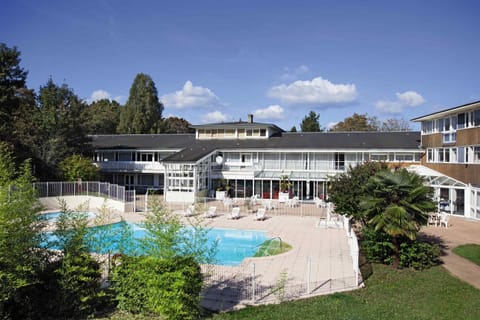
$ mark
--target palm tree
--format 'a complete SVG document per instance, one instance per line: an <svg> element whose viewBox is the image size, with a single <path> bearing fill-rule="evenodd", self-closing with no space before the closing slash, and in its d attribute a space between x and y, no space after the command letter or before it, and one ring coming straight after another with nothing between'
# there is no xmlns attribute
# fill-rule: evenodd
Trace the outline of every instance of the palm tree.
<svg viewBox="0 0 480 320"><path fill-rule="evenodd" d="M417 235L422 225L426 225L428 220L428 213L436 208L436 204L432 200L432 189L424 185L423 179L416 174L408 172L405 168L395 171L385 170L379 172L374 176L369 179L366 188L366 194L363 198L360 204L368 219L368 224L372 226L377 231L382 231L391 236L395 254L394 265L398 268L400 253L400 244L407 239L416 240Z"/></svg>

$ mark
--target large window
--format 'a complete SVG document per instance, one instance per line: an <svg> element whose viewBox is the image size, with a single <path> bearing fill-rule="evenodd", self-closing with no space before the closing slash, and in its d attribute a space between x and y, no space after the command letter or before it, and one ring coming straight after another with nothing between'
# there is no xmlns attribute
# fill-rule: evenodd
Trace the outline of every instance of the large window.
<svg viewBox="0 0 480 320"><path fill-rule="evenodd" d="M344 170L345 168L345 155L342 153L335 153L335 170Z"/></svg>

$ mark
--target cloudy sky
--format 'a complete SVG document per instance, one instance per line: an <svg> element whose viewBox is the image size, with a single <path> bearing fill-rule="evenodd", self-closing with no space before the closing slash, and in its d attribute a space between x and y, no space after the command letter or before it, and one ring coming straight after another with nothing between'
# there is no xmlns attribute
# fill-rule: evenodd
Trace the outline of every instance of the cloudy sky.
<svg viewBox="0 0 480 320"><path fill-rule="evenodd" d="M0 41L18 48L22 54L22 66L29 71L28 86L36 90L51 77L57 84L66 83L83 99L90 101L108 97L125 104L135 74L142 72L151 76L156 84L159 97L165 106L164 116L180 116L195 124L246 119L248 114L253 114L256 121L274 123L287 130L298 125L310 109L320 114L321 125L327 127L357 112L384 119L393 117L409 119L441 109L480 100L480 24L478 20L480 1L451 0L353 1L210 0L174 1L89 0L73 1L1 0L0 15Z"/></svg>

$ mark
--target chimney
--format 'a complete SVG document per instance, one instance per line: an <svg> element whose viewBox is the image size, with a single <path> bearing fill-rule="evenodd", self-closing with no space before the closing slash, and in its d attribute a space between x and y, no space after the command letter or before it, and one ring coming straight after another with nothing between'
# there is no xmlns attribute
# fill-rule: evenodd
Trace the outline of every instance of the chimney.
<svg viewBox="0 0 480 320"><path fill-rule="evenodd" d="M248 114L248 123L253 123L253 114Z"/></svg>

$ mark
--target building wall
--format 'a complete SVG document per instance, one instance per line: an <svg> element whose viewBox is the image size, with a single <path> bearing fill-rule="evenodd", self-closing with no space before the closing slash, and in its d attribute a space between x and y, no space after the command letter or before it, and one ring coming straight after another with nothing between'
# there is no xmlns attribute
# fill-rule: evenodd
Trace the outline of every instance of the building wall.
<svg viewBox="0 0 480 320"><path fill-rule="evenodd" d="M421 164L427 167L465 183L469 183L475 185L480 185L480 165L476 164L466 164L444 163L426 163L426 157L423 157Z"/></svg>
<svg viewBox="0 0 480 320"><path fill-rule="evenodd" d="M458 146L473 145L480 145L480 128L467 128L469 129L465 129L457 130L456 144L454 144Z"/></svg>

